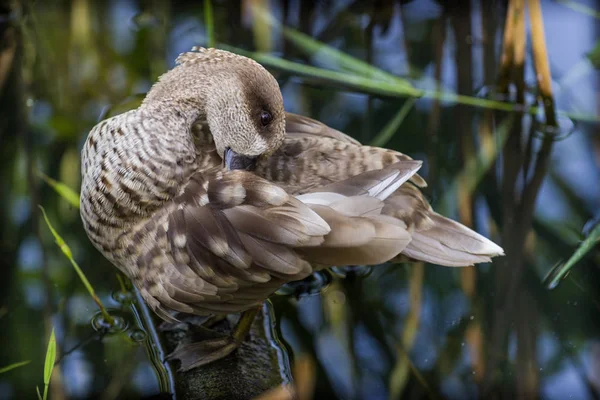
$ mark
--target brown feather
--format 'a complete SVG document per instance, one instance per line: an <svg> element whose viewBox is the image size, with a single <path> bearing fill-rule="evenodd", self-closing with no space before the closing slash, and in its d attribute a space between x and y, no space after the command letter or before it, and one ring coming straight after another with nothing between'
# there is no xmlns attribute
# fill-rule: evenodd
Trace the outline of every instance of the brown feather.
<svg viewBox="0 0 600 400"><path fill-rule="evenodd" d="M277 273L279 276L284 275L294 275L299 273L304 270L309 270L310 266L298 256L298 254L288 247L281 244L275 243L257 238L247 234L242 233L240 236L246 248L253 258L253 262L272 273Z"/></svg>
<svg viewBox="0 0 600 400"><path fill-rule="evenodd" d="M360 145L360 142L353 138L322 123L313 119L286 111L286 133L288 137L302 137L302 135L321 137L327 137L356 145Z"/></svg>
<svg viewBox="0 0 600 400"><path fill-rule="evenodd" d="M463 225L432 212L430 216L432 220L432 226L426 230L415 232L412 240L403 253L410 258L447 266L466 266L490 261L492 257L504 254L502 248Z"/></svg>

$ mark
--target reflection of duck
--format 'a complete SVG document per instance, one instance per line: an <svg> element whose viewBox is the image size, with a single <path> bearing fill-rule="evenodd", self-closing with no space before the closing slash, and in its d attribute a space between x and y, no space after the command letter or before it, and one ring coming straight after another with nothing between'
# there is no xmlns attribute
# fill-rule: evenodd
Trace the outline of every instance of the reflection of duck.
<svg viewBox="0 0 600 400"><path fill-rule="evenodd" d="M92 129L82 152L82 216L87 233L95 246L133 281L150 307L163 318L172 321L171 311L199 314L246 312L232 337L194 344L199 366L230 353L243 337L258 306L285 282L302 279L316 270L334 265L377 264L401 257L451 266L473 265L504 253L500 247L473 231L434 212L417 188L426 184L416 173L422 163L395 151L366 146L314 120L284 112L282 96L276 80L262 66L247 58L216 49L195 49L178 57L178 66L160 77L139 108L104 121Z"/></svg>

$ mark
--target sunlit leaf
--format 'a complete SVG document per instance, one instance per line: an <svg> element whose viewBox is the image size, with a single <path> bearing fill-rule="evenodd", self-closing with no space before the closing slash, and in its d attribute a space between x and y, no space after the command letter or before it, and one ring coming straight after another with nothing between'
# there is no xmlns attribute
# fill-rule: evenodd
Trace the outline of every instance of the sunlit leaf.
<svg viewBox="0 0 600 400"><path fill-rule="evenodd" d="M63 253L69 260L73 260L71 251L69 247L66 243L53 227L48 218L43 207L39 206L40 209L43 215L43 217L57 244ZM79 268L77 266L76 270ZM86 280L87 283L87 279Z"/></svg>
<svg viewBox="0 0 600 400"><path fill-rule="evenodd" d="M36 385L37 394L39 399L41 397L42 400L47 400L48 390L54 367L56 356L56 341L54 328L53 327L50 337L47 348L44 367L44 389L43 396L40 397L39 389Z"/></svg>
<svg viewBox="0 0 600 400"><path fill-rule="evenodd" d="M51 178L38 170L38 175L49 185L65 200L75 208L80 208L80 198L78 194L72 189L66 185Z"/></svg>
<svg viewBox="0 0 600 400"><path fill-rule="evenodd" d="M26 365L30 363L30 360L26 360L26 361L17 362L4 367L0 368L0 374L2 374L12 370Z"/></svg>
<svg viewBox="0 0 600 400"><path fill-rule="evenodd" d="M48 343L45 361L44 370L44 384L49 385L53 370L56 357L56 341L54 327L51 332L50 338Z"/></svg>

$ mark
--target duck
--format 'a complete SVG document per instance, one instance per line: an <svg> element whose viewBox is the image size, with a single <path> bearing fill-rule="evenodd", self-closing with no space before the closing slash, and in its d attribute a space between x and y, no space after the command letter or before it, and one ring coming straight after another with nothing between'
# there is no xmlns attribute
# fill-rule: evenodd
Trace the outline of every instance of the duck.
<svg viewBox="0 0 600 400"><path fill-rule="evenodd" d="M458 267L490 262L492 257L504 255L502 248L484 236L435 212L420 191L427 183L417 172L423 163L395 150L368 146L314 119L285 111L283 97L278 82L268 70L250 58L220 49L196 47L179 55L175 66L158 78L139 107L104 120L91 129L81 151L81 217L85 231L95 248L131 280L150 309L165 321L175 322L178 313L206 316L242 313L230 335L193 343L178 351L190 360L181 369L196 368L228 356L243 342L264 301L284 284L306 278L314 272L334 266L376 265L388 262L421 261L443 266Z"/></svg>

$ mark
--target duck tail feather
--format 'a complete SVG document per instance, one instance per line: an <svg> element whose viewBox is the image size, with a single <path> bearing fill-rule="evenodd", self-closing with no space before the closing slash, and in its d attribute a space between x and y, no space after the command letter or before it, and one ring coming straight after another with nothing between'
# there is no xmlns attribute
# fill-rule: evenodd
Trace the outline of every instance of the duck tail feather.
<svg viewBox="0 0 600 400"><path fill-rule="evenodd" d="M468 266L480 263L490 262L492 257L504 255L504 250L499 246L490 240L461 224L432 212L431 217L434 226L426 230L413 232L413 238L402 253L409 258L446 266Z"/></svg>

